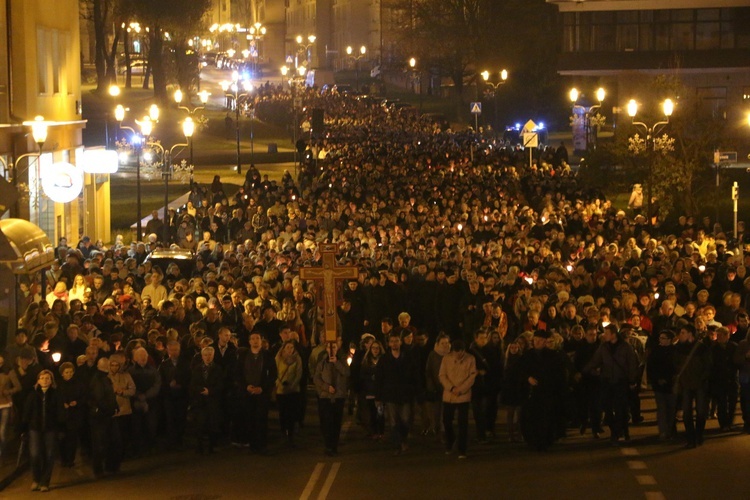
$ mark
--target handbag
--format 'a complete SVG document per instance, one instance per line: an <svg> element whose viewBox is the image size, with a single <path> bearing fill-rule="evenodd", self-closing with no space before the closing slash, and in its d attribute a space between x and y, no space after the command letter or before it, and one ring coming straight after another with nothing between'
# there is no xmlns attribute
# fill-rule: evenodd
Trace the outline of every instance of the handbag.
<svg viewBox="0 0 750 500"><path fill-rule="evenodd" d="M675 378L675 381L672 390L673 394L677 395L682 392L682 387L680 383L680 378L689 363L695 352L699 344L699 341L694 341L694 345L685 361L684 362L680 370Z"/></svg>

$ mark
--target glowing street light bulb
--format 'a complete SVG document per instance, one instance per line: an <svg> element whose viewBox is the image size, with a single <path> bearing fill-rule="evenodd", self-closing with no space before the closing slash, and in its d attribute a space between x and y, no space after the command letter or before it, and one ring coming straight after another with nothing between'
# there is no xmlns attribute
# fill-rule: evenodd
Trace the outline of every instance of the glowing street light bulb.
<svg viewBox="0 0 750 500"><path fill-rule="evenodd" d="M174 93L174 98L175 102L179 104L181 102L183 98L183 94L181 90L179 89L177 89Z"/></svg>
<svg viewBox="0 0 750 500"><path fill-rule="evenodd" d="M663 111L665 116L670 117L672 114L674 110L674 102L670 99L666 99L663 104Z"/></svg>
<svg viewBox="0 0 750 500"><path fill-rule="evenodd" d="M200 100L202 104L206 104L208 101L210 94L211 96L210 92L204 90L198 93L198 95Z"/></svg>
<svg viewBox="0 0 750 500"><path fill-rule="evenodd" d="M158 121L159 117L160 110L156 104L152 104L149 108L149 116L152 121Z"/></svg>
<svg viewBox="0 0 750 500"><path fill-rule="evenodd" d="M628 114L631 118L636 116L638 110L638 106L637 102L633 99L632 99L628 102L627 106L627 110Z"/></svg>
<svg viewBox="0 0 750 500"><path fill-rule="evenodd" d="M575 88L572 88L569 93L569 97L571 102L575 103L578 99L579 95L579 91Z"/></svg>
<svg viewBox="0 0 750 500"><path fill-rule="evenodd" d="M115 109L115 117L118 122L122 122L124 120L125 114L125 108L121 105L118 104Z"/></svg>
<svg viewBox="0 0 750 500"><path fill-rule="evenodd" d="M596 96L597 100L601 103L605 99L606 93L604 89L600 87L596 92Z"/></svg>
<svg viewBox="0 0 750 500"><path fill-rule="evenodd" d="M111 97L116 97L120 95L121 91L119 86L115 84L114 84L109 87L108 92Z"/></svg>

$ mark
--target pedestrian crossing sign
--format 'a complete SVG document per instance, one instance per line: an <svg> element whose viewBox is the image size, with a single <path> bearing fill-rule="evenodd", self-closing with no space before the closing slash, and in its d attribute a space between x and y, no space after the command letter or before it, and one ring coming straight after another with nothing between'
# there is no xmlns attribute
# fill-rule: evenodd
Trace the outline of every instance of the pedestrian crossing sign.
<svg viewBox="0 0 750 500"><path fill-rule="evenodd" d="M293 64L294 60L292 56L293 55L287 55L286 58L286 64Z"/></svg>
<svg viewBox="0 0 750 500"><path fill-rule="evenodd" d="M481 114L482 112L482 103L480 102L472 102L470 106L471 113L474 114Z"/></svg>

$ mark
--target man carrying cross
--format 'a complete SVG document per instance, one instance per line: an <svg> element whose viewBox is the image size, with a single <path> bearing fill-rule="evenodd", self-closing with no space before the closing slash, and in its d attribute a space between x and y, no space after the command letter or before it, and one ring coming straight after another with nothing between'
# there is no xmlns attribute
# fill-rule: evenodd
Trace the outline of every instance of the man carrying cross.
<svg viewBox="0 0 750 500"><path fill-rule="evenodd" d="M322 294L317 295L322 298L322 306L324 313L324 323L325 339L327 343L334 343L339 336L337 329L337 297L336 288L337 282L346 279L358 279L358 267L350 266L337 266L335 257L337 246L333 244L324 244L320 247L322 267L305 267L300 269L300 279L315 281L322 290Z"/></svg>

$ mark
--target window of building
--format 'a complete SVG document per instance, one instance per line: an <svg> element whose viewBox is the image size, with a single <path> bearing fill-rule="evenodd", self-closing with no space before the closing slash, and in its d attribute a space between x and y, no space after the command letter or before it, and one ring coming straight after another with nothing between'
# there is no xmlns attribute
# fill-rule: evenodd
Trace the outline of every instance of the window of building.
<svg viewBox="0 0 750 500"><path fill-rule="evenodd" d="M696 94L704 109L709 112L715 117L725 117L725 111L727 103L727 91L726 87L698 87L696 90Z"/></svg>

